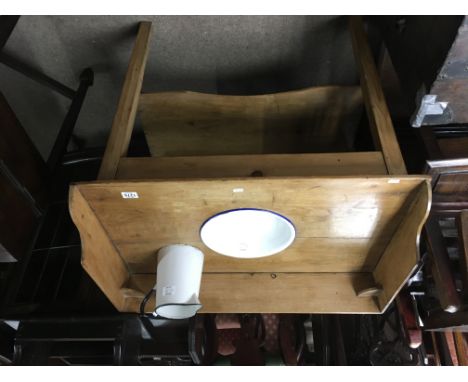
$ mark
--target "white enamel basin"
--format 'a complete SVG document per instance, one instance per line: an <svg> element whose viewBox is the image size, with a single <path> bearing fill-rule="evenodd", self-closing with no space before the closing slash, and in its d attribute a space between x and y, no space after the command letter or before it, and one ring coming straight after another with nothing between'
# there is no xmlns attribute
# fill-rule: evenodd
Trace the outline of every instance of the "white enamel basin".
<svg viewBox="0 0 468 382"><path fill-rule="evenodd" d="M273 211L249 208L224 211L208 219L202 226L200 232L201 239L206 246L219 254L239 258L255 258L264 257L276 254L287 248L293 241L295 237L295 229L293 224L285 217Z"/></svg>

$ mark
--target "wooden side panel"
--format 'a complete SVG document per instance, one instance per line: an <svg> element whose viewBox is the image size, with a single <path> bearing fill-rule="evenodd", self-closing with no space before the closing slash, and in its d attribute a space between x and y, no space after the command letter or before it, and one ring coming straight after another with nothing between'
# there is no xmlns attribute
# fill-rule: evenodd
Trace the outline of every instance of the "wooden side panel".
<svg viewBox="0 0 468 382"><path fill-rule="evenodd" d="M418 187L413 199L408 207L406 214L378 263L374 271L374 278L377 284L382 286L383 291L379 297L380 310L384 311L407 281L417 267L419 260L419 240L422 228L429 214L431 201L431 190L429 180L427 180Z"/></svg>
<svg viewBox="0 0 468 382"><path fill-rule="evenodd" d="M376 148L382 151L389 175L403 174L407 173L405 165L395 133L390 115L382 88L377 70L368 44L361 17L354 16L350 18L350 28L355 58L360 72L362 93L367 112L373 138Z"/></svg>
<svg viewBox="0 0 468 382"><path fill-rule="evenodd" d="M266 177L273 176L310 176L333 175L355 176L366 175L385 175L387 171L381 152L357 152L355 153L288 154L240 155L189 157L157 157L121 158L115 179L170 179L247 177L258 174Z"/></svg>
<svg viewBox="0 0 468 382"><path fill-rule="evenodd" d="M351 141L353 124L360 116L362 105L361 90L357 87L326 86L281 93L252 96L232 96L186 92L174 92L142 94L139 107L143 126L152 156L236 155L244 154L331 152L349 151L350 145L347 140Z"/></svg>
<svg viewBox="0 0 468 382"><path fill-rule="evenodd" d="M203 305L201 313L342 313L364 313L369 314L380 313L375 299L371 297L357 297L355 289L363 285L373 285L371 273L351 274L353 273L319 274L308 273L304 274L279 273L271 274L258 273L252 274L241 274L220 273L203 275L200 293L200 300ZM135 289L145 293L154 285L155 279L154 275L137 274L132 276L130 286ZM129 312L137 312L140 304L141 297L128 298L127 306ZM154 298L147 303L147 311L154 309L155 304Z"/></svg>
<svg viewBox="0 0 468 382"><path fill-rule="evenodd" d="M69 205L71 216L79 231L82 245L82 266L92 278L117 309L121 310L125 308L126 292L126 285L129 275L126 265L118 253L117 250L110 240L107 233L100 223L94 212L82 195L77 186L71 186L70 190Z"/></svg>
<svg viewBox="0 0 468 382"><path fill-rule="evenodd" d="M135 120L136 114L147 58L152 27L150 22L141 22L135 44L127 71L122 91L114 118L100 170L98 175L98 179L113 179L115 175L120 158L126 155Z"/></svg>

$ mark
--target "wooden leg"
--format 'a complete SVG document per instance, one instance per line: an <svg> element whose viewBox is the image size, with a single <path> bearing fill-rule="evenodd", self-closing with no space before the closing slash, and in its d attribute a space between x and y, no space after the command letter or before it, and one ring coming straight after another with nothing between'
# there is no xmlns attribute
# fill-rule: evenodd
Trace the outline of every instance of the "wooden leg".
<svg viewBox="0 0 468 382"><path fill-rule="evenodd" d="M141 22L138 34L132 54L114 119L104 155L98 175L98 179L102 180L107 179L114 179L120 158L126 156L136 116L137 108L144 75L144 71L149 49L149 42L151 34L151 22Z"/></svg>
<svg viewBox="0 0 468 382"><path fill-rule="evenodd" d="M399 293L396 300L398 311L402 318L403 326L405 332L407 337L409 346L414 349L419 347L422 343L422 332L418 325L417 318L413 303L412 298L407 289L405 289Z"/></svg>
<svg viewBox="0 0 468 382"><path fill-rule="evenodd" d="M407 174L405 164L400 149L386 102L375 63L368 43L362 19L363 18L354 16L350 18L350 29L354 53L356 62L359 69L362 92L368 116L374 143L377 149L382 151L387 168L389 174Z"/></svg>
<svg viewBox="0 0 468 382"><path fill-rule="evenodd" d="M460 214L457 219L457 223L459 242L459 251L460 271L463 287L463 296L465 300L468 300L468 210L463 210Z"/></svg>
<svg viewBox="0 0 468 382"><path fill-rule="evenodd" d="M441 366L441 362L440 355L438 347L438 345L435 333L433 332L430 333L430 337L432 348L432 354L434 366Z"/></svg>
<svg viewBox="0 0 468 382"><path fill-rule="evenodd" d="M465 334L461 332L453 332L454 338L457 357L459 366L468 366L468 347L467 342L465 336Z"/></svg>
<svg viewBox="0 0 468 382"><path fill-rule="evenodd" d="M443 237L436 217L430 216L425 226L427 247L432 263L432 273L435 281L440 303L443 309L448 312L453 313L458 311L461 305L460 299L457 292L454 281L454 278L450 268L448 253L443 241Z"/></svg>

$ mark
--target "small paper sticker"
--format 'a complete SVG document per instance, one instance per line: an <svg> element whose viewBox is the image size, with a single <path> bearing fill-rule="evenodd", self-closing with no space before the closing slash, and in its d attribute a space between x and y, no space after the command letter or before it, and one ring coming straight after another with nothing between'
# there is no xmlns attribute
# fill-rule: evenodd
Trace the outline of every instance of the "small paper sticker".
<svg viewBox="0 0 468 382"><path fill-rule="evenodd" d="M233 191L233 193L240 193L244 192L244 188L234 188Z"/></svg>
<svg viewBox="0 0 468 382"><path fill-rule="evenodd" d="M400 179L396 178L391 178L393 179L389 179L388 182L388 183L393 184L398 184L400 183Z"/></svg>
<svg viewBox="0 0 468 382"><path fill-rule="evenodd" d="M135 199L139 198L139 196L137 192L121 192L122 198L127 199Z"/></svg>
<svg viewBox="0 0 468 382"><path fill-rule="evenodd" d="M165 286L164 288L163 286L162 295L165 296L171 296L175 294L175 290L176 290L175 286Z"/></svg>

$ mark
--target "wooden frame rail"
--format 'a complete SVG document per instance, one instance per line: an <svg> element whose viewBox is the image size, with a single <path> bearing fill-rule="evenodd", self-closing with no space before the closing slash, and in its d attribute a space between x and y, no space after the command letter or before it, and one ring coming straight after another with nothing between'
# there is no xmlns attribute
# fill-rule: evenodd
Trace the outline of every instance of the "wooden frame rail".
<svg viewBox="0 0 468 382"><path fill-rule="evenodd" d="M377 151L381 150L388 175L403 175L407 173L403 159L394 130L377 71L366 37L362 17L352 16L350 20L350 30L356 62L360 72L361 80L361 87L374 141ZM134 124L148 54L151 31L151 22L141 22L122 91L99 173L98 178L102 180L115 178L121 158L125 158Z"/></svg>
<svg viewBox="0 0 468 382"><path fill-rule="evenodd" d="M407 173L405 165L395 133L378 74L365 33L362 18L357 16L350 17L350 29L355 59L360 72L361 86L374 143L377 149L382 151L389 175L402 175Z"/></svg>
<svg viewBox="0 0 468 382"><path fill-rule="evenodd" d="M182 157L154 157L120 158L115 179L155 179L200 178L245 177L256 176L304 176L339 175L348 176L365 174L370 175L383 175L387 174L384 160L380 152L352 152L348 153L293 154L234 155Z"/></svg>

